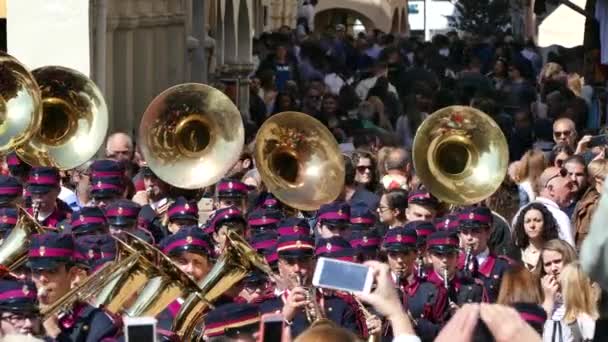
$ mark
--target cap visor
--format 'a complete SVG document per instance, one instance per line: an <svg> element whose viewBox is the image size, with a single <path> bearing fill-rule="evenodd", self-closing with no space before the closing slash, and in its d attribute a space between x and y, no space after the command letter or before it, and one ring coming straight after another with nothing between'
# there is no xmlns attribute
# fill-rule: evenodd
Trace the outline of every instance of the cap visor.
<svg viewBox="0 0 608 342"><path fill-rule="evenodd" d="M26 190L33 194L45 194L51 191L52 187L48 186L40 185L29 185Z"/></svg>
<svg viewBox="0 0 608 342"><path fill-rule="evenodd" d="M27 265L30 269L35 270L52 270L57 268L61 263L60 261L55 260L48 258L30 258L27 263Z"/></svg>

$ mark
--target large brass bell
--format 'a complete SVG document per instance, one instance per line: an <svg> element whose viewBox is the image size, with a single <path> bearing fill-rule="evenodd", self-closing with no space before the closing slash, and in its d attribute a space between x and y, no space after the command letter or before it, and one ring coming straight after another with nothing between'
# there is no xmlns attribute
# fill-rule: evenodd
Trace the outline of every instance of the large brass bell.
<svg viewBox="0 0 608 342"><path fill-rule="evenodd" d="M156 97L149 105L144 114L139 127L139 138L142 152L148 165L159 178L174 186L185 189L198 189L215 183L222 178L238 160L244 144L244 127L240 112L228 97L215 88L203 84L187 83L169 88Z"/></svg>
<svg viewBox="0 0 608 342"><path fill-rule="evenodd" d="M501 184L506 174L509 160L507 141L497 123L485 113L471 107L461 106L450 106L437 111L427 118L420 126L417 131L412 148L414 167L417 175L428 190L439 199L447 203L458 205L467 205L477 203L492 195Z"/></svg>
<svg viewBox="0 0 608 342"><path fill-rule="evenodd" d="M108 127L108 111L104 98L99 89L92 80L76 70L58 66L47 66L33 70L32 74L37 81L42 100L41 122L30 139L15 149L20 158L29 164L35 166L52 166L61 169L72 169L91 159L97 152L105 139Z"/></svg>
<svg viewBox="0 0 608 342"><path fill-rule="evenodd" d="M26 68L13 57L4 53L0 53L0 152L4 153L9 151L29 140L38 128L40 127L42 102L38 86L34 77Z"/></svg>
<svg viewBox="0 0 608 342"><path fill-rule="evenodd" d="M345 171L343 158L338 144L330 131L320 122L311 116L303 113L295 112L284 112L271 116L260 128L256 136L254 155L257 169L267 188L282 202L294 208L302 210L316 210L322 205L334 201L340 194L343 188Z"/></svg>

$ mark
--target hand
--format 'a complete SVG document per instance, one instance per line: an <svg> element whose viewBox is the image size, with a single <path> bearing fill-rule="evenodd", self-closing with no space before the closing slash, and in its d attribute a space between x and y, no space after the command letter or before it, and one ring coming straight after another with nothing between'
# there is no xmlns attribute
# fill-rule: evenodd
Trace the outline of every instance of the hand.
<svg viewBox="0 0 608 342"><path fill-rule="evenodd" d="M374 315L372 315L366 320L366 324L368 331L369 336L373 335L378 334L381 332L382 328L382 322L380 318Z"/></svg>
<svg viewBox="0 0 608 342"><path fill-rule="evenodd" d="M602 147L600 152L592 159L595 160L599 160L606 159L606 151L605 147Z"/></svg>
<svg viewBox="0 0 608 342"><path fill-rule="evenodd" d="M473 333L477 324L479 316L479 304L466 304L459 310L458 310L441 331L434 342L470 341L472 340Z"/></svg>
<svg viewBox="0 0 608 342"><path fill-rule="evenodd" d="M300 287L296 287L291 290L289 295L287 298L282 310L282 313L285 319L289 321L293 320L297 311L301 308L305 307L308 303L306 296L306 292L307 292L304 288Z"/></svg>
<svg viewBox="0 0 608 342"><path fill-rule="evenodd" d="M412 323L407 315L406 315L398 296L397 291L394 287L390 274L390 269L388 265L375 261L368 261L364 263L372 269L376 288L370 294L362 293L355 293L355 295L363 301L372 305L376 311L387 318L390 322L394 336L405 335L415 335Z"/></svg>
<svg viewBox="0 0 608 342"><path fill-rule="evenodd" d="M524 321L516 310L510 307L494 304L481 304L480 309L480 316L494 337L496 342L524 341L531 342L541 341L540 335L528 324Z"/></svg>
<svg viewBox="0 0 608 342"><path fill-rule="evenodd" d="M545 275L541 280L541 284L544 294L545 299L552 298L550 299L555 299L555 297L559 291L559 283L555 278L555 276L551 275Z"/></svg>
<svg viewBox="0 0 608 342"><path fill-rule="evenodd" d="M366 261L365 265L371 267L374 277L376 288L370 294L362 293L356 293L355 295L363 301L372 305L377 312L384 316L389 317L403 311L397 292L392 282L389 266L380 262L372 261Z"/></svg>
<svg viewBox="0 0 608 342"><path fill-rule="evenodd" d="M43 325L46 335L50 337L55 338L61 333L61 329L59 327L58 319L56 315L53 315L45 321L44 320Z"/></svg>
<svg viewBox="0 0 608 342"><path fill-rule="evenodd" d="M149 199L148 194L146 191L140 190L142 191L139 191L133 196L132 201L142 206L149 204Z"/></svg>
<svg viewBox="0 0 608 342"><path fill-rule="evenodd" d="M591 135L586 135L582 137L578 143L577 146L575 153L576 154L581 154L585 152L588 148L588 144L590 141L592 137Z"/></svg>

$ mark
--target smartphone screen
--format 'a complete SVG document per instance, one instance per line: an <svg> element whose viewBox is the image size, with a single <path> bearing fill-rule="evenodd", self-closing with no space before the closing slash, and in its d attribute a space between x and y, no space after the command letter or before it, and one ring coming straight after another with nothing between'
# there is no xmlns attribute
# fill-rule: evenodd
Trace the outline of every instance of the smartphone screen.
<svg viewBox="0 0 608 342"><path fill-rule="evenodd" d="M330 259L324 259L323 266L318 281L319 286L344 290L351 292L362 292L365 288L369 268L364 265L353 263L346 263L340 262Z"/></svg>
<svg viewBox="0 0 608 342"><path fill-rule="evenodd" d="M608 144L608 135L600 135L596 136L593 136L590 140L588 144L588 147L603 146Z"/></svg>
<svg viewBox="0 0 608 342"><path fill-rule="evenodd" d="M265 321L263 329L263 337L262 342L281 342L282 338L283 326L283 321Z"/></svg>
<svg viewBox="0 0 608 342"><path fill-rule="evenodd" d="M127 331L127 342L151 341L156 341L156 338L154 330L154 325L150 324L145 324L141 325L126 325Z"/></svg>

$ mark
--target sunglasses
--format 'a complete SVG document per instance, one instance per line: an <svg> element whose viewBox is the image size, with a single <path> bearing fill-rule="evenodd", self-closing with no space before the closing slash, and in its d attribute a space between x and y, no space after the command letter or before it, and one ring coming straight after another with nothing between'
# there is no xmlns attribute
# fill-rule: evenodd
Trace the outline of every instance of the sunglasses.
<svg viewBox="0 0 608 342"><path fill-rule="evenodd" d="M370 170L370 172L372 168L371 166L367 166L363 165L365 166L357 166L356 169L358 172L362 173L366 171L366 170Z"/></svg>
<svg viewBox="0 0 608 342"><path fill-rule="evenodd" d="M555 137L562 137L560 136L569 137L572 133L572 131L568 130L564 131L554 131L553 133Z"/></svg>

